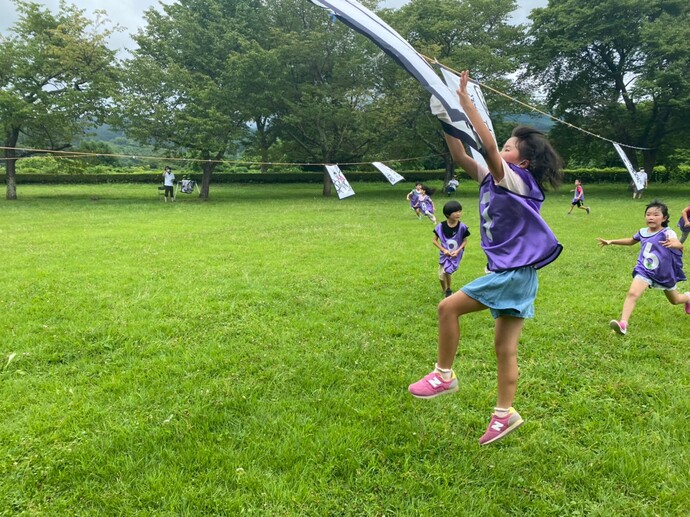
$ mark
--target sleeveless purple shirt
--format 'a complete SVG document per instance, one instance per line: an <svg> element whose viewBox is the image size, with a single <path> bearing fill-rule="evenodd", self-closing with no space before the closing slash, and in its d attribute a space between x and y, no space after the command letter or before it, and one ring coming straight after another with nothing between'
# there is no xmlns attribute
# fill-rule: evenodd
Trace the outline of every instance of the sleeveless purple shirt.
<svg viewBox="0 0 690 517"><path fill-rule="evenodd" d="M434 232L438 237L442 246L450 251L454 251L461 245L467 234L468 226L460 222L456 234L450 238L446 237L442 229L442 223L440 223L435 227ZM453 274L458 268L464 253L464 249L455 257L449 257L439 250L439 265L443 266L445 273L449 274Z"/></svg>
<svg viewBox="0 0 690 517"><path fill-rule="evenodd" d="M433 205L429 196L428 195L424 197L420 196L418 201L420 210L424 213L434 213L434 210Z"/></svg>
<svg viewBox="0 0 690 517"><path fill-rule="evenodd" d="M687 280L683 271L682 251L665 247L660 243L667 239L667 229L665 228L651 235L647 228L643 228L634 235L633 239L640 242L641 248L637 263L633 270L633 277L638 274L647 278L666 288L672 288L680 281Z"/></svg>
<svg viewBox="0 0 690 517"><path fill-rule="evenodd" d="M510 168L525 182L529 189L528 195L521 196L495 184L491 174L486 175L480 186L479 203L480 219L481 245L487 257L489 271L499 272L529 266L539 269L554 261L560 254L563 248L539 213L544 197L543 191L528 171L509 163Z"/></svg>

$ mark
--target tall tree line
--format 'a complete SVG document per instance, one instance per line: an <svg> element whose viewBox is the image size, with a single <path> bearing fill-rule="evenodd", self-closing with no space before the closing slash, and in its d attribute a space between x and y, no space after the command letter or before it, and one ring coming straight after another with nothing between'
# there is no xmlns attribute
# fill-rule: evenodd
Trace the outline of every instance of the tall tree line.
<svg viewBox="0 0 690 517"><path fill-rule="evenodd" d="M201 198L208 199L213 172L222 160L241 151L244 160L261 162L267 171L270 163L341 163L421 157L409 166L454 170L437 123L428 111L428 95L415 81L371 43L306 0L182 0L145 11L145 26L134 37L137 48L120 63L106 43L114 28L105 23L105 13L94 13L95 19L64 3L56 14L27 0L14 0L20 19L0 41L0 123L5 147L64 149L89 127L106 121L124 130L129 137L177 156L195 159L203 175ZM616 141L649 149L630 157L648 168L688 151L690 97L689 58L690 4L682 0L550 0L548 7L533 11L530 26L514 26L509 23L515 0L412 0L400 9L377 11L419 51L455 69L470 69L474 77L512 96L539 106L570 122ZM609 144L556 124L551 137L571 165L605 165L616 159ZM519 105L485 91L500 140L509 132L508 115L525 112ZM16 199L15 164L24 155L6 148L7 199ZM323 193L330 192L327 177Z"/></svg>

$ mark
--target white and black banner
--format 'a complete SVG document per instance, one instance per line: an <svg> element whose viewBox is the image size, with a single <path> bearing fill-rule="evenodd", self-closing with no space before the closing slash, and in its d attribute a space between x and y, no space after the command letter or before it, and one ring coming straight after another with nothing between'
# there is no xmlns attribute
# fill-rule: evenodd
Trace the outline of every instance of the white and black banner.
<svg viewBox="0 0 690 517"><path fill-rule="evenodd" d="M404 177L386 165L380 162L372 162L372 165L375 167L387 178L391 185L394 185L399 182L404 180Z"/></svg>
<svg viewBox="0 0 690 517"><path fill-rule="evenodd" d="M340 169L337 165L324 165L336 190L339 199L341 199L355 195L354 191Z"/></svg>
<svg viewBox="0 0 690 517"><path fill-rule="evenodd" d="M491 120L488 108L479 83L470 79L467 86L467 92L485 124L486 124L495 142L496 140L494 129ZM457 96L457 90L460 85L460 77L453 73L443 67L440 67L444 79L449 89ZM474 148L469 148L474 159L485 166L487 166L486 162L482 154ZM471 125L468 129L472 130Z"/></svg>
<svg viewBox="0 0 690 517"><path fill-rule="evenodd" d="M456 137L474 149L481 150L481 142L472 128L466 115L460 107L456 93L448 88L434 70L420 54L402 37L379 17L355 0L310 0L314 4L329 10L343 23L367 37L397 62L414 77L429 93L440 101L453 123L464 123L452 126L461 128Z"/></svg>
<svg viewBox="0 0 690 517"><path fill-rule="evenodd" d="M613 143L614 148L615 148L624 164L630 175L637 189L641 190L645 188L644 181L643 179L639 177L638 172L635 170L626 154L618 143Z"/></svg>

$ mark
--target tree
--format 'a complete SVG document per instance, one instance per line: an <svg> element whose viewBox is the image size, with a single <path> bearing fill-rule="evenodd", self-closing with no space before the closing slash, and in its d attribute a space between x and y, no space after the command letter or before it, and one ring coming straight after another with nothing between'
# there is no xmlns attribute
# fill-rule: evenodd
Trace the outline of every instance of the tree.
<svg viewBox="0 0 690 517"><path fill-rule="evenodd" d="M103 118L115 83L114 52L106 47L106 41L113 31L105 28L104 11L96 11L96 21L87 20L83 10L61 3L58 14L53 14L36 3L19 0L14 0L19 16L18 22L10 29L10 37L0 38L0 123L3 139L7 186L6 195L7 200L16 200L16 160L33 154L16 150L18 144L50 150L59 150L69 147L73 137Z"/></svg>
<svg viewBox="0 0 690 517"><path fill-rule="evenodd" d="M641 154L646 169L651 172L661 153L670 153L679 134L689 135L690 127L690 50L687 45L690 35L690 4L684 0L551 0L547 8L533 10L531 17L533 23L528 33L530 40L528 74L546 91L546 101L556 115L578 126L594 129L603 136L625 144L646 148ZM635 166L639 161L636 152L629 152L631 160ZM568 139L586 138L570 131ZM574 147L579 150L586 148L586 143ZM560 134L569 132L562 128Z"/></svg>
<svg viewBox="0 0 690 517"><path fill-rule="evenodd" d="M259 16L260 2L255 0L181 0L173 4L163 6L164 14L150 8L145 14L147 26L134 37L139 46L133 53L133 58L126 63L126 72L119 100L122 107L121 119L116 123L136 140L197 160L203 171L201 199L208 200L212 173L228 151L247 133L247 116L242 109L242 97L245 92L234 87L237 83L235 67L229 65L231 56L245 48L253 26L251 20Z"/></svg>
<svg viewBox="0 0 690 517"><path fill-rule="evenodd" d="M277 49L281 68L276 77L282 103L274 123L281 140L281 149L287 160L301 162L338 163L360 161L375 141L382 122L373 108L375 92L373 86L373 57L379 53L372 44L339 21L332 20L325 11L301 0L282 0L277 2L271 23L280 34L281 44ZM324 195L330 195L331 184L329 176L324 173Z"/></svg>

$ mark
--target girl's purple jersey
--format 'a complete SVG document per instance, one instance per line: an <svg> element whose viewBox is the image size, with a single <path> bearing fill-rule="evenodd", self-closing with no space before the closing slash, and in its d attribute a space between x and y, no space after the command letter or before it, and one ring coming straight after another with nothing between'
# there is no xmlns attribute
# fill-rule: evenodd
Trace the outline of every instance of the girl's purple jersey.
<svg viewBox="0 0 690 517"><path fill-rule="evenodd" d="M410 194L410 206L413 208L417 208L418 201L420 195L415 188Z"/></svg>
<svg viewBox="0 0 690 517"><path fill-rule="evenodd" d="M418 201L420 210L424 213L434 213L434 208L430 198L427 194L426 196L420 196Z"/></svg>
<svg viewBox="0 0 690 517"><path fill-rule="evenodd" d="M673 288L677 282L686 280L683 269L682 254L680 250L664 247L661 243L669 237L668 233L670 229L666 228L651 234L647 228L643 228L631 238L641 243L641 248L637 263L632 272L633 277L639 274L666 288Z"/></svg>
<svg viewBox="0 0 690 517"><path fill-rule="evenodd" d="M480 186L480 199L479 206L481 222L480 228L481 236L481 245L487 257L489 271L499 272L529 266L538 269L554 261L564 249L540 214L540 208L544 198L543 192L528 170L520 168L512 164L508 164L529 188L528 194L524 196L517 194L495 184L490 173L485 177Z"/></svg>
<svg viewBox="0 0 690 517"><path fill-rule="evenodd" d="M440 223L435 227L434 232L440 240L441 246L450 251L455 251L469 234L468 226L459 221L456 235L448 238L444 233L442 227L443 223ZM464 253L464 249L454 257L449 257L439 250L439 263L444 269L445 273L449 274L453 274L458 268Z"/></svg>

